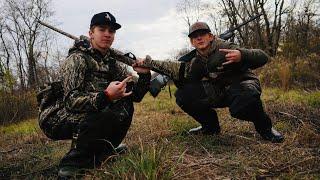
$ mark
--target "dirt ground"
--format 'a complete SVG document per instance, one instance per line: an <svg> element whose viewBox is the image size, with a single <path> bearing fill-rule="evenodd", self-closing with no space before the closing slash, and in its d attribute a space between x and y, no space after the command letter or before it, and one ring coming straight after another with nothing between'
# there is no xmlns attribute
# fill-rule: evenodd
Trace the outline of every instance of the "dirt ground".
<svg viewBox="0 0 320 180"><path fill-rule="evenodd" d="M275 144L263 141L255 131L251 123L238 120L229 116L228 109L219 109L218 113L222 130L221 135L213 136L191 135L187 133L189 129L198 125L192 118L186 115L174 102L174 98L170 99L166 89L156 100L149 95L140 103L135 105L135 113L133 123L125 140L130 150L125 154L116 156L106 160L102 167L87 171L84 179L250 179L279 179L320 179L320 173L320 111L318 106L311 106L305 103L287 98L281 98L273 91L267 91L263 98L266 109L272 118L276 128L286 136L285 143ZM68 150L71 141L53 141L47 138L38 127L36 118L13 125L0 127L0 179L56 179L59 161Z"/></svg>

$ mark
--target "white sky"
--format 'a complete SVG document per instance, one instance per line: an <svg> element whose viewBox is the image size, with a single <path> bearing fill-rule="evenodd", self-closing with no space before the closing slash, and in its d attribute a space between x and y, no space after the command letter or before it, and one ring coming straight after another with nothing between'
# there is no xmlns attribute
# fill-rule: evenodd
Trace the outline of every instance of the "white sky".
<svg viewBox="0 0 320 180"><path fill-rule="evenodd" d="M117 31L113 47L123 51L124 52L132 52L139 57L143 57L148 54L155 59L166 59L172 57L174 52L190 44L187 36L182 33L187 31L188 29L182 18L176 13L176 5L179 0L160 0L156 1L148 0L137 0L133 1L127 0L116 0L112 1L100 0L93 0L87 1L81 0L53 0L53 9L55 12L54 18L58 25L57 27L77 36L83 35L87 35L91 18L96 13L107 11L111 12L115 16L118 23L122 25L122 28ZM73 41L59 34L59 42L65 47L70 47Z"/></svg>

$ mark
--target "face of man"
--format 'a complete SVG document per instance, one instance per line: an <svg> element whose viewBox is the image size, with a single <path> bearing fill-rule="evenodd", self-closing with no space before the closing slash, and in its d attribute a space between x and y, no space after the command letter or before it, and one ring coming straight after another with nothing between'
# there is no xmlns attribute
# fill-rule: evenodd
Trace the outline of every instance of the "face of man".
<svg viewBox="0 0 320 180"><path fill-rule="evenodd" d="M112 28L109 26L96 26L90 29L89 34L93 48L97 49L103 52L111 47L112 44L114 40L115 34L116 31Z"/></svg>
<svg viewBox="0 0 320 180"><path fill-rule="evenodd" d="M200 31L202 30L198 31L197 31L191 34L190 39L191 44L198 50L203 51L209 48L210 44L214 39L214 36L210 33L206 31Z"/></svg>

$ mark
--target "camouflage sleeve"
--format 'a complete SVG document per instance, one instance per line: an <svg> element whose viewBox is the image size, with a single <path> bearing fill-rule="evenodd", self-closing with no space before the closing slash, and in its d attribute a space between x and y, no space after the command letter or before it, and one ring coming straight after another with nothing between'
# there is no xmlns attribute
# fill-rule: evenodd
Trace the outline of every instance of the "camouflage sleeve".
<svg viewBox="0 0 320 180"><path fill-rule="evenodd" d="M161 74L166 75L173 79L174 80L180 80L181 74L184 70L184 63L180 61L164 60L155 60L150 58L152 57L148 56L147 56L145 60L144 66L151 68L151 70L152 70Z"/></svg>
<svg viewBox="0 0 320 180"><path fill-rule="evenodd" d="M133 84L132 91L133 92L131 96L132 100L135 102L140 102L149 89L151 76L151 73L143 74L139 73L139 78L137 82ZM116 65L117 70L118 68L118 72L116 75L117 79L120 81L124 79L130 74L127 69L126 67L121 65L117 62Z"/></svg>
<svg viewBox="0 0 320 180"><path fill-rule="evenodd" d="M79 113L80 112L96 112L106 107L110 103L104 92L93 92L88 90L86 86L86 79L87 65L86 60L83 54L79 53L74 53L67 58L61 70L62 70L61 74L62 74L64 93L65 100L64 100L66 108L70 111Z"/></svg>

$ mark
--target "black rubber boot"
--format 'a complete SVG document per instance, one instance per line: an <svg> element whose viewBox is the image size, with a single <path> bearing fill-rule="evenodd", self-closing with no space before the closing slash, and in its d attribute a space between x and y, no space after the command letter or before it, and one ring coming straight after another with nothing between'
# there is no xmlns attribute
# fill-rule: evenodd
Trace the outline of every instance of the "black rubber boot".
<svg viewBox="0 0 320 180"><path fill-rule="evenodd" d="M207 98L207 96L203 87L202 83L198 83L194 84L189 84L185 86L182 88L178 88L178 89L175 94L176 98L176 102L179 107L185 112L192 117L198 122L202 125L198 128L194 128L189 131L189 133L196 134L219 134L220 132L220 127L217 114L216 112L211 106L209 102L204 101L202 100Z"/></svg>
<svg viewBox="0 0 320 180"><path fill-rule="evenodd" d="M270 118L265 112L263 108L262 103L260 99L256 99L258 100L254 101L247 106L236 113L230 114L234 117L239 119L253 122L256 130L261 136L264 140L270 141L274 143L278 143L283 142L284 138L281 134L272 127L272 122Z"/></svg>
<svg viewBox="0 0 320 180"><path fill-rule="evenodd" d="M260 135L264 140L270 141L274 143L282 143L284 140L284 136L279 133L278 131L273 128L270 129L262 131L258 131L258 132Z"/></svg>
<svg viewBox="0 0 320 180"><path fill-rule="evenodd" d="M255 126L256 130L264 140L270 141L274 143L280 143L284 141L284 136L280 134L277 130L272 127L272 125L270 126L263 126L263 124L259 123L255 123ZM271 120L269 116L268 115L264 113L264 116L262 115L263 116L265 120L264 119L265 124L271 124Z"/></svg>
<svg viewBox="0 0 320 180"><path fill-rule="evenodd" d="M59 178L63 179L74 178L78 178L84 175L85 171L85 169L90 169L94 167L94 156L86 151L84 151L78 148L72 148L62 159L60 162L58 174Z"/></svg>
<svg viewBox="0 0 320 180"><path fill-rule="evenodd" d="M200 127L193 128L189 130L189 134L200 135L216 135L220 134L220 127L210 128L210 129L202 127L203 126L198 126Z"/></svg>
<svg viewBox="0 0 320 180"><path fill-rule="evenodd" d="M95 158L95 162L96 166L99 166L106 160L110 157L116 155L118 155L126 153L128 150L127 146L126 145L121 143L117 147L113 149L114 148L109 148L113 150L108 150L97 152Z"/></svg>
<svg viewBox="0 0 320 180"><path fill-rule="evenodd" d="M115 153L119 154L123 154L127 152L128 150L128 148L126 144L121 143L116 149L115 147Z"/></svg>
<svg viewBox="0 0 320 180"><path fill-rule="evenodd" d="M70 151L61 159L59 167L58 175L60 179L77 178L75 179L80 178L85 174L85 170L88 169L93 169L91 168L99 167L102 161L100 155L102 154L97 150L99 149L103 146L105 145L101 143L105 141L95 140L90 140L83 138L80 140L77 134L72 141L72 143ZM111 150L108 155L112 154Z"/></svg>

